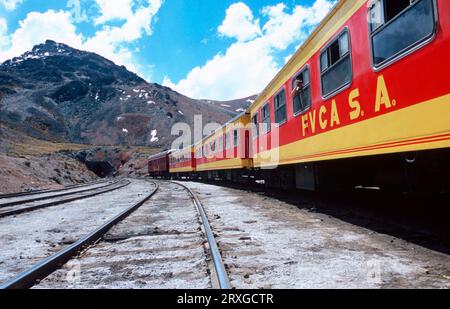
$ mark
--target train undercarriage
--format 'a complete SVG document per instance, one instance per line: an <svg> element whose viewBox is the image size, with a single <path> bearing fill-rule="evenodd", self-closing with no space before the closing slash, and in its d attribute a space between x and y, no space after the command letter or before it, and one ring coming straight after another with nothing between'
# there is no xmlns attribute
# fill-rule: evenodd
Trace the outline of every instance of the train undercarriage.
<svg viewBox="0 0 450 309"><path fill-rule="evenodd" d="M272 169L243 169L208 171L203 172L167 174L150 175L155 178L165 179L226 182L242 184L259 184L269 188L277 188L287 190L298 189L312 191L342 191L356 188L397 192L442 193L450 193L450 149L394 154L379 156L344 159L282 166Z"/></svg>

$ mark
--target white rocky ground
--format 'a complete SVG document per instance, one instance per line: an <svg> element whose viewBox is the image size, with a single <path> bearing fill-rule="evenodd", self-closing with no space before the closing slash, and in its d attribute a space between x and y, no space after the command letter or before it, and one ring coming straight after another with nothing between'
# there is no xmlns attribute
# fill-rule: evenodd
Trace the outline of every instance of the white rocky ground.
<svg viewBox="0 0 450 309"><path fill-rule="evenodd" d="M198 183L186 183L197 192L204 204L228 269L232 286L236 288L450 288L450 260L449 256L339 220L324 214L312 213L263 195ZM88 249L42 282L36 288L211 288L208 272L208 260L204 251L205 238L199 229L198 217L194 207L184 191L178 186L161 183L161 191L132 215L109 232L105 240ZM67 209L55 208L53 212L31 213L8 221L0 220L0 243L2 250L0 261L0 278L6 278L60 247L60 243L75 239L98 223L99 218L105 220L123 206L114 203L121 196L129 200L138 199L137 194L150 189L147 183L135 181L133 186L102 199L102 205L111 205L107 208L99 208L98 198L87 205L77 204Z"/></svg>
<svg viewBox="0 0 450 309"><path fill-rule="evenodd" d="M133 180L131 185L115 191L62 205L0 219L0 282L4 282L32 266L42 259L48 256L92 231L96 228L143 198L145 194L151 193L153 186L144 180Z"/></svg>
<svg viewBox="0 0 450 309"><path fill-rule="evenodd" d="M200 229L200 224L195 207L184 189L175 184L161 183L158 193L135 212L111 230L105 237L106 241L101 242L89 249L44 280L35 288L127 288L138 289L142 288L165 289L206 289L211 287L210 277L208 273L208 264L204 249L205 239Z"/></svg>
<svg viewBox="0 0 450 309"><path fill-rule="evenodd" d="M339 220L323 214L312 213L274 199L256 194L208 185L193 183L187 184L197 192L207 211L230 274L232 286L238 288L450 288L450 260L449 256L426 249L389 236L380 234Z"/></svg>

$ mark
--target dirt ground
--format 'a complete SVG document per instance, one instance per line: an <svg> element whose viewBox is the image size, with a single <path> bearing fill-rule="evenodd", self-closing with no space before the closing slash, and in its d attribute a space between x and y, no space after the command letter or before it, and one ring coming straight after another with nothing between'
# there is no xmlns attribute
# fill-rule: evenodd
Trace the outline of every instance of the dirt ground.
<svg viewBox="0 0 450 309"><path fill-rule="evenodd" d="M429 250L388 235L378 233L340 220L324 214L314 213L263 195L209 185L194 183L187 184L198 193L205 206L229 272L232 286L239 288L450 288L450 259L448 255Z"/></svg>
<svg viewBox="0 0 450 309"><path fill-rule="evenodd" d="M65 185L90 182L97 180L97 176L86 168L86 166L75 160L67 156L59 154L36 156L29 156L13 157L0 154L0 194L5 193L10 193L41 189L56 189L61 188Z"/></svg>
<svg viewBox="0 0 450 309"><path fill-rule="evenodd" d="M77 153L82 150L89 151L95 151L95 149L106 150L111 149L116 156L109 158L112 163L125 159L126 163L119 171L120 175L126 177L139 177L147 175L147 158L151 155L159 152L158 148L118 146L98 146L45 141L30 137L20 132L0 124L0 193L11 193L41 189L56 189L66 185L76 184L88 182L98 179L96 175L87 169L85 164L79 162L76 158ZM119 163L114 167L119 168Z"/></svg>

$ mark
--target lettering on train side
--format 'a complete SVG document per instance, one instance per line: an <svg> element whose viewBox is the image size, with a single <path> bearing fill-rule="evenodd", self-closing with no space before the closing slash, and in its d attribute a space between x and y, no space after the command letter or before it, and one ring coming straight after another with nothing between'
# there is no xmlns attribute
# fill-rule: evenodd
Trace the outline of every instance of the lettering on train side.
<svg viewBox="0 0 450 309"><path fill-rule="evenodd" d="M316 134L319 130L324 131L331 128L335 128L341 125L341 116L339 112L338 104L334 98L331 102L331 106L323 105L318 109L314 109L301 117L302 132L304 137L310 134ZM397 102L393 98L392 101L383 75L379 75L377 81L375 107L375 112L380 112L389 110L396 106ZM361 103L361 97L359 88L355 88L348 94L349 117L351 121L355 121L365 116L365 112L362 108Z"/></svg>
<svg viewBox="0 0 450 309"><path fill-rule="evenodd" d="M317 131L318 126L317 123L319 124L321 130L327 130L328 126L332 127L339 126L341 123L339 112L337 104L334 99L331 104L331 108L328 114L329 109L324 105L320 107L319 112L315 109L306 114L301 117L302 128L303 136L306 136L310 131L314 135Z"/></svg>
<svg viewBox="0 0 450 309"><path fill-rule="evenodd" d="M306 114L301 117L302 121L302 124L303 136L306 136L307 132L307 131L309 128L308 119L308 115Z"/></svg>
<svg viewBox="0 0 450 309"><path fill-rule="evenodd" d="M309 116L312 132L314 135L316 131L316 110L313 111L308 113L309 115Z"/></svg>
<svg viewBox="0 0 450 309"><path fill-rule="evenodd" d="M324 130L327 128L328 123L327 119L324 118L324 116L327 112L327 110L326 106L322 105L319 112L319 121L321 129Z"/></svg>
<svg viewBox="0 0 450 309"><path fill-rule="evenodd" d="M357 88L350 92L348 100L350 108L351 108L350 117L351 120L355 120L359 118L359 117L363 115L361 108L360 102L356 99L358 99L360 95L359 90L359 88Z"/></svg>
<svg viewBox="0 0 450 309"><path fill-rule="evenodd" d="M330 123L331 121L331 127L334 127L336 125L340 125L340 119L337 107L336 102L334 99L332 102L331 118Z"/></svg>
<svg viewBox="0 0 450 309"><path fill-rule="evenodd" d="M393 108L392 107L396 105L396 104L395 100L391 101L384 77L385 76L381 75L379 77L378 75L376 94L375 108L375 112L380 112L382 108L383 105L386 110Z"/></svg>

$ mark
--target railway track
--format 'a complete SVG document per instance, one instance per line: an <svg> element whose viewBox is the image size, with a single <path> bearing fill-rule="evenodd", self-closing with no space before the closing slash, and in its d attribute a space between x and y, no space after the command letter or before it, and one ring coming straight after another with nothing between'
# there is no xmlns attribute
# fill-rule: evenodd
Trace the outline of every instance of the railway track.
<svg viewBox="0 0 450 309"><path fill-rule="evenodd" d="M38 195L32 198L28 198L17 200L10 200L0 204L0 218L2 218L17 215L23 213L64 204L78 200L92 197L119 189L129 185L131 181L125 180L119 181L111 181L106 184L99 184L89 187L85 186L76 190L65 191L62 193L54 193L43 195L45 196Z"/></svg>
<svg viewBox="0 0 450 309"><path fill-rule="evenodd" d="M123 220L140 207L156 193L159 187L155 182L155 189L139 201L116 216L94 230L71 245L46 258L31 268L23 272L16 277L3 284L0 285L0 289L25 289L33 287L37 282L48 276L55 271L85 248L97 241L114 226Z"/></svg>
<svg viewBox="0 0 450 309"><path fill-rule="evenodd" d="M211 256L213 261L215 272L216 277L218 282L221 289L231 289L231 287L222 257L217 244L204 208L200 200L194 192L188 187L183 184L176 182L171 182L180 186L186 190L191 198L200 216L208 243Z"/></svg>
<svg viewBox="0 0 450 309"><path fill-rule="evenodd" d="M117 181L112 180L106 181L77 186L62 189L45 191L39 193L35 193L27 195L23 195L20 193L9 197L5 197L0 200L0 208L8 207L23 204L25 203L38 201L42 200L70 195L75 193L79 193L86 192L93 189L106 187L112 184L117 183Z"/></svg>
<svg viewBox="0 0 450 309"><path fill-rule="evenodd" d="M37 288L156 288L212 288L231 289L228 276L202 204L194 192L183 185L175 182L158 182L156 189L142 200L137 207L132 207L133 211L127 211L130 217L121 216L121 220L115 220L77 241L71 246L42 261L32 268L0 287L4 289L29 288L39 281ZM77 287L67 282L70 266L72 262L80 263L82 281ZM95 241L95 245L82 250ZM77 258L71 261L79 252ZM70 260L71 263L62 265Z"/></svg>
<svg viewBox="0 0 450 309"><path fill-rule="evenodd" d="M59 192L76 188L90 186L103 183L110 182L110 180L101 180L99 181L87 183L65 186L64 188L58 189L50 189L34 190L25 192L21 192L4 194L0 194L0 201L5 199L21 197L47 193Z"/></svg>

